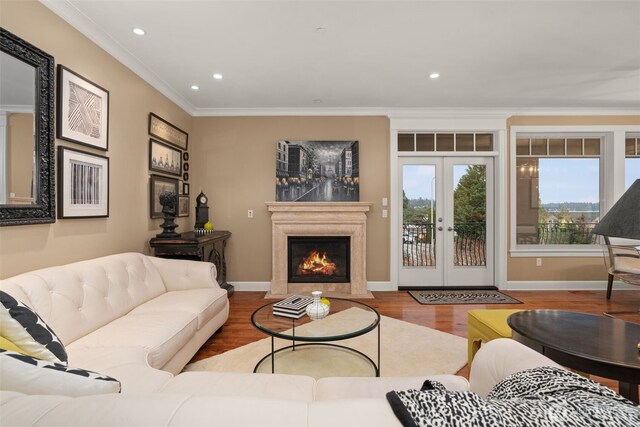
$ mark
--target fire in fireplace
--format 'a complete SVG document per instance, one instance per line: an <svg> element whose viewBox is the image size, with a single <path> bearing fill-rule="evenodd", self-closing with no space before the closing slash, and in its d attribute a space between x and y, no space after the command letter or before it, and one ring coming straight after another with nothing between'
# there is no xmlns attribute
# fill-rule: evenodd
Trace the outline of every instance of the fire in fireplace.
<svg viewBox="0 0 640 427"><path fill-rule="evenodd" d="M315 237L303 236L297 237L288 236L288 282L293 283L348 283L350 279L350 236L321 236Z"/></svg>

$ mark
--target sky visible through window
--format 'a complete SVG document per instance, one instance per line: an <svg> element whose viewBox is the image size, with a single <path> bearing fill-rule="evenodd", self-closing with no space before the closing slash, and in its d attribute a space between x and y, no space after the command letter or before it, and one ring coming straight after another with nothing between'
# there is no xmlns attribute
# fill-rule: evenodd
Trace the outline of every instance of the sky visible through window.
<svg viewBox="0 0 640 427"><path fill-rule="evenodd" d="M433 199L433 195L435 191L435 165L403 165L403 189L407 198L410 199L417 199L421 198L426 199Z"/></svg>
<svg viewBox="0 0 640 427"><path fill-rule="evenodd" d="M599 203L599 159L559 159L541 158L539 165L539 190L542 203L586 202ZM403 165L403 189L408 199L433 199L433 193L435 185L435 165ZM625 189L629 187L636 179L640 179L640 158L627 158L625 164ZM466 165L454 167L454 189L466 171Z"/></svg>
<svg viewBox="0 0 640 427"><path fill-rule="evenodd" d="M408 199L417 199L421 198L427 200L433 199L435 190L435 165L404 165L403 170L403 189ZM461 178L466 172L468 165L455 165L453 169L454 189L456 188Z"/></svg>
<svg viewBox="0 0 640 427"><path fill-rule="evenodd" d="M579 159L565 158L561 159L539 158L539 193L542 204L552 203L575 202L584 202L599 203L599 159Z"/></svg>
<svg viewBox="0 0 640 427"><path fill-rule="evenodd" d="M636 179L640 179L640 158L626 158L625 165L625 189L628 189L633 183Z"/></svg>

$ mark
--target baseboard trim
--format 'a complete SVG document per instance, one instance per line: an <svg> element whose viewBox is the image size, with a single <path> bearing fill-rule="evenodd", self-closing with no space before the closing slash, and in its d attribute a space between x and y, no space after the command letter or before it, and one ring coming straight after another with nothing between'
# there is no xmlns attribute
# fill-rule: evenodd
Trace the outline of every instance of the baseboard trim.
<svg viewBox="0 0 640 427"><path fill-rule="evenodd" d="M234 286L236 292L249 291L264 291L266 292L270 290L270 282L245 282L241 281L235 282L228 282ZM396 291L397 287L390 282L386 281L367 281L367 287L369 291Z"/></svg>
<svg viewBox="0 0 640 427"><path fill-rule="evenodd" d="M498 287L499 290L509 290L516 291L520 290L527 291L554 290L582 290L605 291L608 284L604 281L508 281L504 287ZM270 282L250 282L228 282L234 286L236 292L249 291L262 291L266 292L270 290ZM379 292L398 291L398 287L387 281L367 281L367 287L369 291ZM620 290L628 290L639 289L639 287L617 281L614 282L613 291ZM404 287L399 290L406 290Z"/></svg>
<svg viewBox="0 0 640 427"><path fill-rule="evenodd" d="M270 290L270 282L228 282L235 287L235 292L252 291L262 291L266 292Z"/></svg>
<svg viewBox="0 0 640 427"><path fill-rule="evenodd" d="M607 287L607 282L603 280L604 281L508 281L505 287L501 287L500 290L511 290L515 291L519 290L528 291L553 290L561 290L565 291L572 290L582 290L605 291ZM639 287L616 281L613 286L613 291L620 290L628 290L637 289Z"/></svg>

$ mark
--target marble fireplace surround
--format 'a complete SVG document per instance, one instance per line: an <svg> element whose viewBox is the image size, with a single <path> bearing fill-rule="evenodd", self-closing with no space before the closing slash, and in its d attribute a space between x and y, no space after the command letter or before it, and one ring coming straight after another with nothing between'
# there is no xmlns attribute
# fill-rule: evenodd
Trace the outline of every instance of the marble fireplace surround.
<svg viewBox="0 0 640 427"><path fill-rule="evenodd" d="M272 277L270 289L265 298L280 298L293 294L301 293L306 294L320 289L326 295L345 298L374 298L367 287L366 272L366 215L372 204L368 202L265 202L271 214L272 228ZM287 268L287 236L350 236L350 283L288 283Z"/></svg>

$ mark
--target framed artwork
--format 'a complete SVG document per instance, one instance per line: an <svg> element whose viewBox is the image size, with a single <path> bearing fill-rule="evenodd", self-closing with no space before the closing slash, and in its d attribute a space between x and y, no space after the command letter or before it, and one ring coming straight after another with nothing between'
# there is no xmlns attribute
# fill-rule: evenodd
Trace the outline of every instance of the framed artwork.
<svg viewBox="0 0 640 427"><path fill-rule="evenodd" d="M183 163L183 169L185 172L189 171L189 163Z"/></svg>
<svg viewBox="0 0 640 427"><path fill-rule="evenodd" d="M189 153L187 152L183 152L183 161L186 162L189 160Z"/></svg>
<svg viewBox="0 0 640 427"><path fill-rule="evenodd" d="M190 209L190 197L188 196L181 195L180 197L179 195L178 213L177 217L188 217L189 215Z"/></svg>
<svg viewBox="0 0 640 427"><path fill-rule="evenodd" d="M190 187L188 183L183 183L182 186L182 194L185 195L189 195L190 193Z"/></svg>
<svg viewBox="0 0 640 427"><path fill-rule="evenodd" d="M99 149L104 151L108 150L109 95L107 90L88 80L78 74L59 64L57 68L57 124L56 128L57 138Z"/></svg>
<svg viewBox="0 0 640 427"><path fill-rule="evenodd" d="M183 181L188 181L189 179L189 174L186 172L184 172L183 175Z"/></svg>
<svg viewBox="0 0 640 427"><path fill-rule="evenodd" d="M172 175L180 176L182 171L181 152L171 146L155 140L150 139L149 158L149 168L151 171L160 172Z"/></svg>
<svg viewBox="0 0 640 427"><path fill-rule="evenodd" d="M150 180L150 218L163 218L162 210L162 206L160 202L160 196L161 194L170 192L176 195L178 199L178 180L176 179L159 175L151 175ZM178 204L176 200L176 207Z"/></svg>
<svg viewBox="0 0 640 427"><path fill-rule="evenodd" d="M109 217L109 158L102 156L88 153L62 146L58 146L58 187L58 199L59 218L76 218Z"/></svg>
<svg viewBox="0 0 640 427"><path fill-rule="evenodd" d="M188 146L188 134L180 129L174 126L165 120L151 112L149 118L149 134L160 140L175 146L186 152Z"/></svg>
<svg viewBox="0 0 640 427"><path fill-rule="evenodd" d="M359 202L359 141L278 141L276 147L276 201L315 202Z"/></svg>

